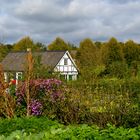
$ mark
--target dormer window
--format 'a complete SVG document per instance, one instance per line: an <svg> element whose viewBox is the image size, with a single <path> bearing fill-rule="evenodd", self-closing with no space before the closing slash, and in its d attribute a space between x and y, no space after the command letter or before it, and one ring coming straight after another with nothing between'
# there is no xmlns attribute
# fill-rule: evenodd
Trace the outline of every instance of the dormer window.
<svg viewBox="0 0 140 140"><path fill-rule="evenodd" d="M68 59L64 59L64 65L68 65Z"/></svg>

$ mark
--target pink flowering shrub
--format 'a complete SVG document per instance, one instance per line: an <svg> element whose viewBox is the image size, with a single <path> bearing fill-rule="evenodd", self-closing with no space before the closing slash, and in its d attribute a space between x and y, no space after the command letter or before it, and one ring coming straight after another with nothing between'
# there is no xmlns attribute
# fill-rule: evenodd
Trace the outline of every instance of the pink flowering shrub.
<svg viewBox="0 0 140 140"><path fill-rule="evenodd" d="M30 110L32 115L37 116L41 115L42 113L42 107L43 107L41 103L42 102L40 102L37 100L31 100L30 105Z"/></svg>
<svg viewBox="0 0 140 140"><path fill-rule="evenodd" d="M54 104L59 101L64 99L64 94L62 86L63 87L62 81L55 79L38 79L36 80L31 80L29 86L30 84L30 114L33 115L37 116L42 114L44 106L45 106L46 102L52 103ZM23 106L26 107L26 84L25 82L17 89L16 94L17 107L18 106L23 108Z"/></svg>
<svg viewBox="0 0 140 140"><path fill-rule="evenodd" d="M30 115L37 116L41 116L39 115L46 116L52 119L56 119L65 124L79 122L80 116L84 114L84 111L82 111L86 108L84 106L80 105L80 93L75 90L69 88L65 86L62 82L62 81L55 79L38 79L36 80L31 80L29 85L30 89L30 104L29 102ZM27 106L26 99L26 83L22 83L22 85L18 88L16 93L17 109L17 116L21 116L25 115L27 110L26 111Z"/></svg>

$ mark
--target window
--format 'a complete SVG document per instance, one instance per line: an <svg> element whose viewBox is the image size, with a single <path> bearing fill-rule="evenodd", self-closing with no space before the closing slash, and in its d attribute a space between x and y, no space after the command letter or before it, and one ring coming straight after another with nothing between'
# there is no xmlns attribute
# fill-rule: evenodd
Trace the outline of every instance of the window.
<svg viewBox="0 0 140 140"><path fill-rule="evenodd" d="M64 59L64 65L68 65L68 59Z"/></svg>
<svg viewBox="0 0 140 140"><path fill-rule="evenodd" d="M17 75L18 77L17 76L18 80L22 80L22 72L18 72L17 74L19 75Z"/></svg>
<svg viewBox="0 0 140 140"><path fill-rule="evenodd" d="M69 75L69 81L72 81L73 80L73 76L71 75Z"/></svg>

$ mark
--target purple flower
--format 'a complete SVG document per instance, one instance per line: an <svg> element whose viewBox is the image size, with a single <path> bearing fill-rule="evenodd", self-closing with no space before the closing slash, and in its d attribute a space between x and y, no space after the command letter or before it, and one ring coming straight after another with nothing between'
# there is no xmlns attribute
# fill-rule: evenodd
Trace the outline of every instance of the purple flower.
<svg viewBox="0 0 140 140"><path fill-rule="evenodd" d="M31 114L34 116L38 116L42 114L42 104L37 100L31 100L30 105Z"/></svg>
<svg viewBox="0 0 140 140"><path fill-rule="evenodd" d="M61 89L62 83L63 82L57 79L51 78L53 79L42 79L30 80L29 87L30 85L30 97L31 101L30 104L31 114L34 115L40 115L42 112L43 104L41 104L40 101L43 103L44 99L46 99L52 102L56 102L64 99L64 94ZM26 106L26 84L24 81L23 84L17 89L16 93L17 105L22 105Z"/></svg>

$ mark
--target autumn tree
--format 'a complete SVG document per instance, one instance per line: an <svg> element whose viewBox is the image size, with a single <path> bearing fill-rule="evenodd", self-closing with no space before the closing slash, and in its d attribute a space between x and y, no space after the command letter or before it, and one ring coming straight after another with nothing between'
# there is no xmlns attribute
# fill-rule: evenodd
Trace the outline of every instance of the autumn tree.
<svg viewBox="0 0 140 140"><path fill-rule="evenodd" d="M105 42L101 48L101 51L102 61L105 65L106 66L105 75L107 74L114 77L114 76L119 78L123 78L126 74L127 76L127 71L128 69L126 64L124 60L123 48L124 44L117 41L117 39L113 38L111 38L106 44Z"/></svg>
<svg viewBox="0 0 140 140"><path fill-rule="evenodd" d="M96 41L95 44L97 48L101 48L103 43L99 41Z"/></svg>
<svg viewBox="0 0 140 140"><path fill-rule="evenodd" d="M88 38L85 39L80 42L80 45L77 51L76 58L78 66L79 66L80 72L82 76L82 78L86 79L84 80L88 79L86 80L94 79L95 73L94 73L95 71L94 70L97 65L98 65L98 61L99 59L98 54L99 50L98 49L92 40Z"/></svg>
<svg viewBox="0 0 140 140"><path fill-rule="evenodd" d="M45 51L47 47L46 45L40 42L36 42L35 44L36 48L35 46L36 50L37 51Z"/></svg>
<svg viewBox="0 0 140 140"><path fill-rule="evenodd" d="M26 48L31 48L32 51L37 49L37 47L34 43L32 39L29 37L27 36L23 38L16 43L14 45L13 50L16 51L25 51L28 49Z"/></svg>
<svg viewBox="0 0 140 140"><path fill-rule="evenodd" d="M126 61L128 65L131 70L131 74L132 76L136 76L138 72L138 67L140 63L140 46L138 44L131 40L129 40L125 43L123 51L124 53L125 61Z"/></svg>
<svg viewBox="0 0 140 140"><path fill-rule="evenodd" d="M112 37L109 41L102 46L101 51L102 59L104 63L105 64L107 65L112 63L116 61L123 61L124 57L123 54L123 50L120 44L117 40L118 39L113 38Z"/></svg>
<svg viewBox="0 0 140 140"><path fill-rule="evenodd" d="M89 66L91 66L96 65L97 59L97 49L94 43L91 39L87 38L80 42L80 44L79 48L77 52L77 59L80 65L80 67Z"/></svg>
<svg viewBox="0 0 140 140"><path fill-rule="evenodd" d="M140 61L140 46L138 46L138 44L131 40L129 40L125 43L123 51L124 53L124 57L128 65L130 66L132 62L136 61Z"/></svg>
<svg viewBox="0 0 140 140"><path fill-rule="evenodd" d="M8 54L9 50L7 46L3 44L0 44L0 63L2 61L4 57Z"/></svg>
<svg viewBox="0 0 140 140"><path fill-rule="evenodd" d="M77 50L78 47L74 44L69 42L68 41L68 46L69 50Z"/></svg>
<svg viewBox="0 0 140 140"><path fill-rule="evenodd" d="M58 37L52 42L52 43L48 45L47 49L50 50L68 50L69 48L68 44L62 39Z"/></svg>

